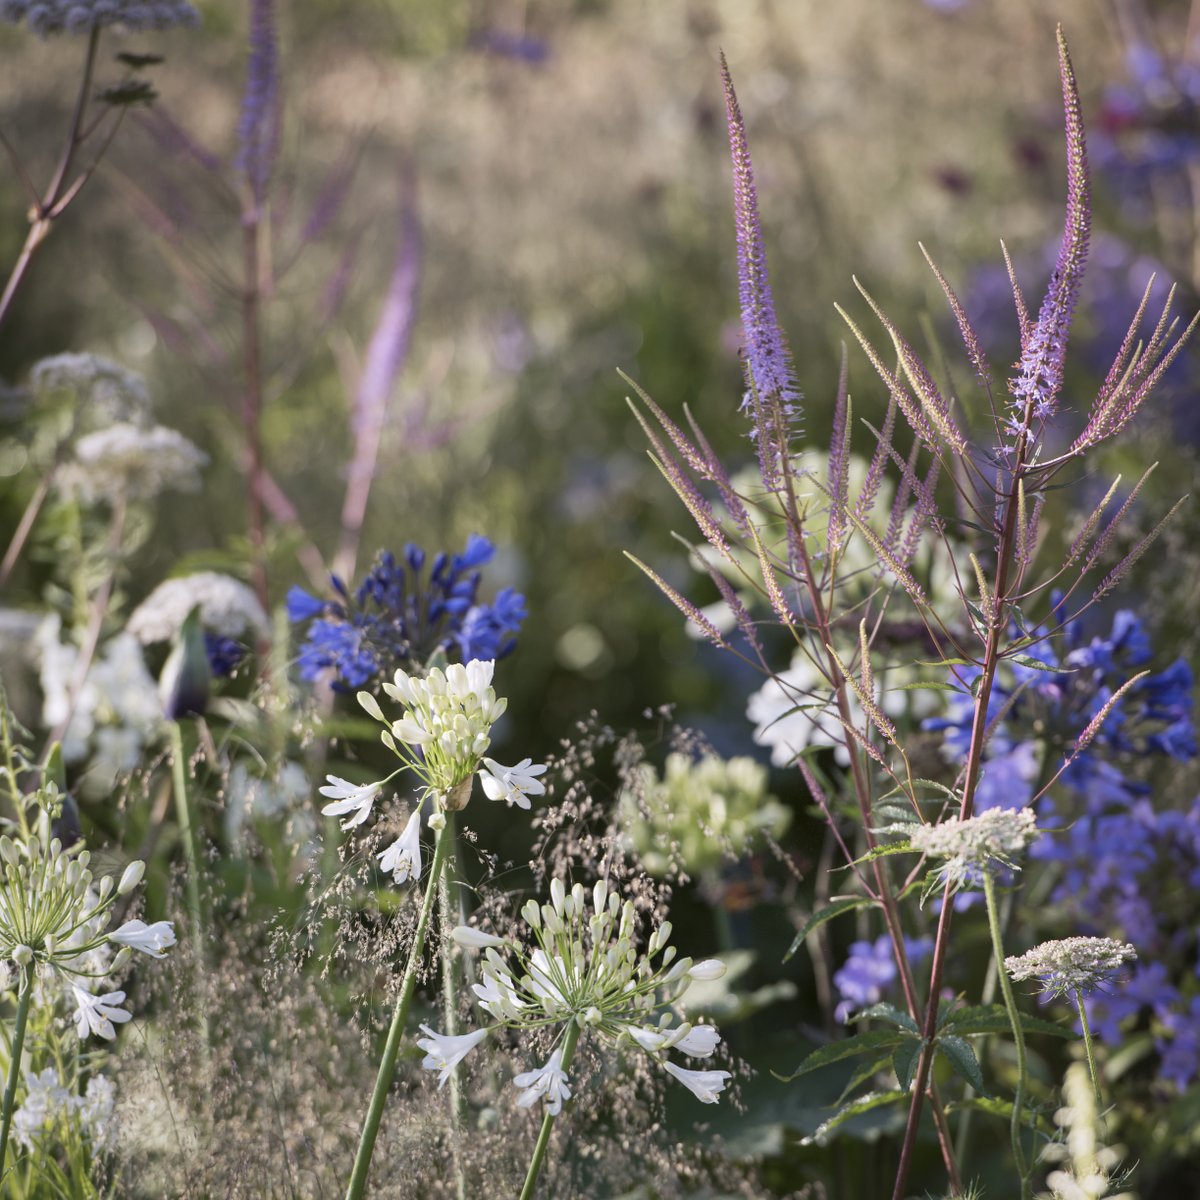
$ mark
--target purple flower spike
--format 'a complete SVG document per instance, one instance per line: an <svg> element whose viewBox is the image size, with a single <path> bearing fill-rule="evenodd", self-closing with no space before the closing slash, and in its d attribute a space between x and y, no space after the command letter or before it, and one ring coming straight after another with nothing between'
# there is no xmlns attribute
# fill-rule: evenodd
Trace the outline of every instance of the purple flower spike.
<svg viewBox="0 0 1200 1200"><path fill-rule="evenodd" d="M251 0L247 76L238 127L237 170L245 177L256 205L262 205L279 145L280 133L278 50L273 0Z"/></svg>
<svg viewBox="0 0 1200 1200"><path fill-rule="evenodd" d="M1037 319L1023 342L1017 377L1010 383L1016 430L1025 426L1027 409L1034 421L1044 422L1054 414L1063 381L1063 368L1069 332L1088 253L1091 213L1086 145L1081 110L1072 66L1061 25L1057 32L1066 126L1068 199L1063 237L1054 271Z"/></svg>
<svg viewBox="0 0 1200 1200"><path fill-rule="evenodd" d="M770 486L777 477L778 454L787 447L793 419L799 416L801 396L795 381L791 357L776 316L769 280L752 167L743 120L726 61L722 54L721 67L725 95L733 171L734 204L738 249L740 306L745 342L745 362L748 390L741 409L751 411L764 482Z"/></svg>

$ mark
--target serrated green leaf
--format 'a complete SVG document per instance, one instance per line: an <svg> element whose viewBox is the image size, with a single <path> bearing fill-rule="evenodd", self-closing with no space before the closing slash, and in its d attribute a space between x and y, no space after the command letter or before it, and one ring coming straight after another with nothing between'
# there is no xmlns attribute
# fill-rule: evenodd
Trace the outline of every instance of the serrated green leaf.
<svg viewBox="0 0 1200 1200"><path fill-rule="evenodd" d="M884 1048L892 1048L908 1037L904 1033L888 1030L875 1030L855 1035L817 1048L800 1063L795 1072L787 1077L771 1071L781 1082L789 1082L799 1076L821 1068L835 1062L865 1054L872 1054Z"/></svg>
<svg viewBox="0 0 1200 1200"><path fill-rule="evenodd" d="M822 1125L809 1137L801 1139L800 1145L824 1145L830 1133L851 1118L874 1109L905 1099L906 1093L898 1089L867 1094L848 1104Z"/></svg>
<svg viewBox="0 0 1200 1200"><path fill-rule="evenodd" d="M885 1002L873 1005L854 1014L852 1020L876 1019L885 1020L916 1035L919 1031L916 1023L910 1014L899 1009L891 1004Z"/></svg>
<svg viewBox="0 0 1200 1200"><path fill-rule="evenodd" d="M1072 673L1077 669L1063 667L1046 663L1027 655L1012 655L1010 661L1025 668L1048 673Z"/></svg>
<svg viewBox="0 0 1200 1200"><path fill-rule="evenodd" d="M914 1038L897 1048L892 1055L892 1068L896 1075L899 1086L906 1094L911 1087L913 1078L917 1069L924 1043L919 1039Z"/></svg>
<svg viewBox="0 0 1200 1200"><path fill-rule="evenodd" d="M987 1091L978 1060L970 1044L965 1038L953 1035L941 1035L937 1040L936 1045L938 1050L949 1063L955 1072L965 1080L978 1094L986 1095Z"/></svg>
<svg viewBox="0 0 1200 1200"><path fill-rule="evenodd" d="M858 1065L835 1102L836 1105L841 1105L858 1089L860 1085L891 1066L892 1058L892 1051L887 1051L873 1059L869 1059Z"/></svg>
<svg viewBox="0 0 1200 1200"><path fill-rule="evenodd" d="M941 1027L943 1031L960 1037L990 1034L1011 1034L1011 1023L1004 1005L996 1004L988 1006L975 1006L956 1010L949 1014ZM1018 1013L1022 1027L1026 1033L1039 1033L1070 1040L1075 1036L1073 1031L1050 1021L1023 1013Z"/></svg>
<svg viewBox="0 0 1200 1200"><path fill-rule="evenodd" d="M920 681L889 687L887 691L892 692L902 690L925 690L946 691L960 694L961 689L953 684L942 681Z"/></svg>
<svg viewBox="0 0 1200 1200"><path fill-rule="evenodd" d="M855 860L850 864L843 865L834 869L843 870L855 865L860 865L871 862L880 858L903 853L917 853L907 842L894 845L879 846Z"/></svg>
<svg viewBox="0 0 1200 1200"><path fill-rule="evenodd" d="M969 686L969 692L972 698L977 700L979 695L980 688L982 687L984 676L981 674L972 680Z"/></svg>
<svg viewBox="0 0 1200 1200"><path fill-rule="evenodd" d="M825 923L842 913L869 906L875 902L868 897L845 897L834 900L828 905L812 914L796 935L783 959L786 962L794 955L808 935Z"/></svg>
<svg viewBox="0 0 1200 1200"><path fill-rule="evenodd" d="M977 666L978 664L966 659L952 657L936 661L916 660L916 665L929 667L940 668L956 666Z"/></svg>
<svg viewBox="0 0 1200 1200"><path fill-rule="evenodd" d="M969 1109L986 1113L1001 1119L1007 1124L1011 1122L1014 1105L1012 1101L983 1096L975 1096L970 1098L951 1102L946 1105L946 1112L951 1113ZM1035 1117L1027 1108L1024 1115L1027 1123L1035 1122L1039 1132L1048 1135L1053 1135L1055 1128L1048 1119L1039 1115Z"/></svg>

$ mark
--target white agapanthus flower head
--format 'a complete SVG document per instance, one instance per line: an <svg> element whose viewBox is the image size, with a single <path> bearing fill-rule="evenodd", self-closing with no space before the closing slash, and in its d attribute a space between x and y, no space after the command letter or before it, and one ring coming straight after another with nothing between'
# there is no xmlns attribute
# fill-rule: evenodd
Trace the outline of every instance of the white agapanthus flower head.
<svg viewBox="0 0 1200 1200"><path fill-rule="evenodd" d="M162 31L178 27L196 27L199 23L199 12L186 0L0 0L0 22L16 24L26 20L31 31L41 38L57 33L86 34L97 28L114 25L138 32Z"/></svg>
<svg viewBox="0 0 1200 1200"><path fill-rule="evenodd" d="M35 979L44 986L51 979L59 980L74 1003L76 1028L81 1039L92 1033L110 1040L115 1034L114 1025L130 1020L130 1014L120 1006L126 997L123 991L103 992L106 976L121 969L135 950L158 959L176 940L171 922L158 922L149 926L135 919L110 932L108 927L115 904L139 886L145 865L131 862L117 882L110 875L94 880L88 851L65 847L50 834L51 815L59 806L53 788L46 788L27 803L35 815L29 837L0 836L0 960L13 964L13 975L23 988Z"/></svg>
<svg viewBox="0 0 1200 1200"><path fill-rule="evenodd" d="M964 820L956 818L937 823L913 826L909 838L911 846L932 858L945 859L939 868L938 880L960 886L979 882L985 872L993 872L998 865L1015 868L1015 859L1039 836L1034 809L1026 807L1021 809L994 808Z"/></svg>
<svg viewBox="0 0 1200 1200"><path fill-rule="evenodd" d="M595 1035L617 1046L639 1048L707 1103L715 1102L731 1073L724 1071L691 1071L668 1062L667 1051L674 1049L692 1058L709 1058L721 1040L715 1027L677 1019L674 1009L695 979L718 979L725 969L718 960L677 959L668 941L672 929L668 921L653 931L642 950L638 945L635 908L600 881L589 891L577 883L569 891L559 878L551 881L549 903L527 902L521 913L532 944L520 944L463 926L451 934L461 946L483 950L482 983L474 985L478 1006L492 1019L486 1027L453 1040L426 1029L431 1041L441 1048L442 1058L423 1065L451 1069L493 1029L542 1030L557 1027L558 1040L545 1065L515 1077L521 1108L541 1102L555 1116L570 1093L562 1046L570 1028Z"/></svg>
<svg viewBox="0 0 1200 1200"><path fill-rule="evenodd" d="M204 630L219 637L251 642L269 636L269 619L252 589L234 577L219 572L204 571L169 579L158 585L130 616L125 628L143 644L171 641L193 608L198 608L200 621Z"/></svg>
<svg viewBox="0 0 1200 1200"><path fill-rule="evenodd" d="M1137 957L1136 949L1130 944L1103 937L1072 937L1065 939L1045 941L1022 955L1006 957L1004 965L1009 975L1016 981L1035 979L1039 981L1044 993L1054 996L1081 996L1096 990L1111 979L1123 966Z"/></svg>
<svg viewBox="0 0 1200 1200"><path fill-rule="evenodd" d="M53 480L60 495L86 504L149 500L166 491L197 492L201 484L200 470L209 462L208 456L178 431L162 426L143 428L131 423L118 423L79 438L75 443L72 457L59 468Z"/></svg>

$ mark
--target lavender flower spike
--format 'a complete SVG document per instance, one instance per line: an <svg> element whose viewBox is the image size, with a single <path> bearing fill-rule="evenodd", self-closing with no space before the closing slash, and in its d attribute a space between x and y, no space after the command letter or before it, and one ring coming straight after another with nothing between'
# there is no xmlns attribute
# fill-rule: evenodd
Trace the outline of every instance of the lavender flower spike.
<svg viewBox="0 0 1200 1200"><path fill-rule="evenodd" d="M1010 384L1016 430L1026 425L1027 410L1036 421L1045 421L1054 414L1062 384L1067 341L1088 252L1091 214L1086 144L1079 99L1067 45L1060 25L1057 32L1066 126L1068 198L1063 237L1056 265L1037 319L1027 337L1023 337L1017 377Z"/></svg>
<svg viewBox="0 0 1200 1200"><path fill-rule="evenodd" d="M799 415L801 395L795 381L791 358L776 315L769 281L751 160L743 120L727 64L722 54L721 67L725 95L733 171L734 204L738 249L740 306L746 346L747 393L741 408L754 411L760 459L766 466L775 456L762 442L772 441L775 453L786 446L791 419ZM774 467L763 473L774 478Z"/></svg>
<svg viewBox="0 0 1200 1200"><path fill-rule="evenodd" d="M267 185L279 147L280 131L278 53L274 0L251 0L250 9L249 50L246 84L238 123L236 169L245 177L255 204L261 205L266 195Z"/></svg>

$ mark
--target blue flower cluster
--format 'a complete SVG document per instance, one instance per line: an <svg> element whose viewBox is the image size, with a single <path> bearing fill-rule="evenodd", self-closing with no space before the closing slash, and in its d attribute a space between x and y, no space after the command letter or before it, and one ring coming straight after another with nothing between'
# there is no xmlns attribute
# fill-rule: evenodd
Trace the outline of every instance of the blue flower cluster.
<svg viewBox="0 0 1200 1200"><path fill-rule="evenodd" d="M337 575L330 578L338 599L322 600L295 586L287 593L287 614L293 623L311 622L297 656L300 676L311 682L332 669L337 677L334 687L343 690L357 688L400 667L423 664L438 652L461 661L499 659L513 650L518 631L527 614L524 597L511 588L501 590L490 605L477 602L482 567L494 557L495 547L487 538L472 534L461 554L438 553L425 576L426 553L409 543L401 559L386 550L378 555L370 571L352 594Z"/></svg>
<svg viewBox="0 0 1200 1200"><path fill-rule="evenodd" d="M1122 1027L1149 1014L1154 1020L1163 1076L1185 1087L1200 1074L1200 995L1185 995L1177 984L1195 972L1199 946L1193 900L1200 885L1200 797L1187 810L1154 808L1147 784L1127 772L1153 758L1185 761L1196 757L1191 668L1181 659L1132 688L1105 721L1093 743L1064 774L1058 787L1037 802L1040 827L1053 832L1031 847L1031 857L1055 864L1060 874L1050 899L1080 934L1110 936L1136 945L1140 959L1128 978L1087 999L1089 1019L1098 1037L1113 1044L1122 1041ZM990 743L976 799L977 810L1028 805L1041 778L1055 771L1075 739L1123 682L1153 659L1148 635L1134 613L1119 611L1106 638L1084 639L1079 622L1068 622L1057 635L1027 652L1050 670L1015 665L1013 680L993 693L989 716L1002 718ZM926 722L928 728L945 730L947 749L957 757L965 754L970 728L970 698L956 698L948 718Z"/></svg>
<svg viewBox="0 0 1200 1200"><path fill-rule="evenodd" d="M856 1012L880 1002L897 979L898 973L890 937L885 934L873 941L857 941L852 943L847 960L832 978L841 1000L835 1010L835 1018L843 1023ZM904 940L910 961L915 962L928 955L933 945L929 938Z"/></svg>
<svg viewBox="0 0 1200 1200"><path fill-rule="evenodd" d="M246 645L235 639L218 635L205 630L204 641L210 669L214 677L226 677L232 675L245 658L248 652Z"/></svg>
<svg viewBox="0 0 1200 1200"><path fill-rule="evenodd" d="M1078 737L1119 688L1153 658L1149 639L1136 615L1127 610L1116 612L1109 637L1085 639L1081 620L1068 621L1056 635L1027 648L1023 656L1042 665L1041 669L1013 663L1011 680L997 680L990 696L988 718L995 725L975 799L976 812L998 806L1017 808L1030 803L1039 774L1047 767L1052 774ZM1148 675L1129 690L1105 720L1090 747L1075 759L1060 781L1087 799L1088 806L1130 801L1146 792L1145 784L1126 776L1125 769L1139 760L1162 755L1182 761L1196 757L1197 746L1192 716L1194 679L1189 664L1182 657L1163 671ZM926 720L925 729L944 731L947 756L962 761L969 745L973 703L968 689L980 671L965 667L956 673L956 684L964 689L951 703L947 717Z"/></svg>

